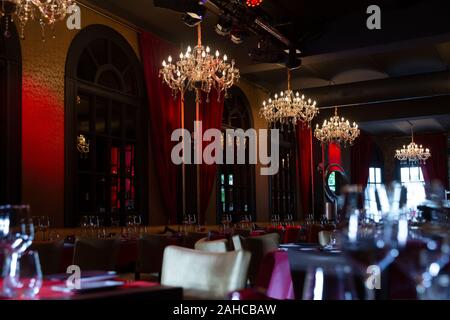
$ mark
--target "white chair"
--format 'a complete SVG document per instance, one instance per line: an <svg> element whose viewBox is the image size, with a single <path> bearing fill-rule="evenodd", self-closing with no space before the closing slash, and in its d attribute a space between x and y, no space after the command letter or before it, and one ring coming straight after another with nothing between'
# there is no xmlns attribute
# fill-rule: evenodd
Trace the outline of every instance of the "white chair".
<svg viewBox="0 0 450 320"><path fill-rule="evenodd" d="M196 251L197 250L208 252L216 252L220 253L227 252L227 248L228 240L226 239L221 239L210 241L208 241L208 238L202 238L196 242L194 247Z"/></svg>
<svg viewBox="0 0 450 320"><path fill-rule="evenodd" d="M246 283L248 267L250 262L251 254L245 251L233 251L222 253L207 252L189 249L176 246L168 246L165 250L164 254L161 278L161 284L169 286L182 287L186 299L225 299L230 292L244 288Z"/></svg>
<svg viewBox="0 0 450 320"><path fill-rule="evenodd" d="M331 236L332 232L328 231L320 231L318 234L319 242L321 246L327 246L331 241Z"/></svg>
<svg viewBox="0 0 450 320"><path fill-rule="evenodd" d="M243 247L241 237L238 235L234 235L233 237L232 235L232 240L233 246L235 251L242 250L243 250Z"/></svg>

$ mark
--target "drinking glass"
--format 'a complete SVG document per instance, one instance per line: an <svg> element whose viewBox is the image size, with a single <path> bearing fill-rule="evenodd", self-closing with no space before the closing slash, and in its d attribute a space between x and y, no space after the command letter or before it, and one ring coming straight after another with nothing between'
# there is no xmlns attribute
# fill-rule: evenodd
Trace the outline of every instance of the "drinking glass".
<svg viewBox="0 0 450 320"><path fill-rule="evenodd" d="M397 242L392 241L390 237L393 233L386 228L381 227L375 223L366 221L361 213L357 210L352 214L350 215L348 227L344 231L342 235L342 249L345 255L352 263L356 271L365 278L368 276L367 269L371 266L377 266L382 272L395 260L399 253L397 246ZM371 300L375 298L373 289L366 288L367 299Z"/></svg>
<svg viewBox="0 0 450 320"><path fill-rule="evenodd" d="M30 214L30 209L29 205L8 205L0 207L1 216L3 217L2 221L2 226L0 230L3 229L2 233L4 234L4 243L7 251L6 254L13 252L20 254L26 251L29 246L31 245L35 235L33 219Z"/></svg>
<svg viewBox="0 0 450 320"><path fill-rule="evenodd" d="M34 251L28 251L19 255L16 251L7 257L3 273L4 280L3 285L3 294L7 297L18 299L33 299L39 292L42 285L43 278L38 253Z"/></svg>

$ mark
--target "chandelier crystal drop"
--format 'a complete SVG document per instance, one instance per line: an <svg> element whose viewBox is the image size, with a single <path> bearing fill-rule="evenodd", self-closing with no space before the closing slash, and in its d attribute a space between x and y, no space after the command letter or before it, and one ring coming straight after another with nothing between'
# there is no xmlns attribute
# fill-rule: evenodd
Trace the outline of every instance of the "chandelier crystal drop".
<svg viewBox="0 0 450 320"><path fill-rule="evenodd" d="M260 110L260 116L265 119L268 123L273 124L279 123L283 125L288 124L296 125L298 121L306 123L310 126L311 122L319 112L319 110L316 105L316 102L306 98L298 92L291 91L290 76L290 71L288 68L288 89L277 94L275 94L273 99L271 98L266 102L265 100Z"/></svg>
<svg viewBox="0 0 450 320"><path fill-rule="evenodd" d="M431 157L431 153L429 149L425 148L421 145L417 145L414 141L414 136L413 127L411 124L412 132L411 139L411 143L406 146L404 144L402 149L396 150L394 157L401 161L408 161L412 163L424 164L427 159Z"/></svg>
<svg viewBox="0 0 450 320"><path fill-rule="evenodd" d="M185 52L179 54L179 60L175 62L171 56L162 62L162 67L160 70L160 76L163 80L172 90L175 97L179 92L183 95L188 90L192 90L201 91L209 94L212 88L216 88L219 98L222 91L226 98L227 90L237 82L240 76L239 71L235 66L235 61L228 62L228 58L225 53L222 57L218 50L213 54L208 46L203 46L201 42L201 27L199 23L198 28L198 44L193 49L189 46Z"/></svg>
<svg viewBox="0 0 450 320"><path fill-rule="evenodd" d="M0 12L2 17L6 17L5 22L5 30L4 34L6 37L10 37L9 22L12 21L17 21L21 38L24 39L24 31L26 26L29 21L34 20L38 21L42 29L42 35L44 39L44 29L47 24L53 30L55 23L62 20L67 16L67 12L70 7L76 4L75 0L0 0Z"/></svg>
<svg viewBox="0 0 450 320"><path fill-rule="evenodd" d="M334 143L348 145L352 145L355 139L360 135L360 131L356 123L350 124L350 122L344 118L340 118L337 113L337 108L335 108L335 115L328 120L324 120L322 127L317 124L314 134L315 137L324 144L330 143Z"/></svg>

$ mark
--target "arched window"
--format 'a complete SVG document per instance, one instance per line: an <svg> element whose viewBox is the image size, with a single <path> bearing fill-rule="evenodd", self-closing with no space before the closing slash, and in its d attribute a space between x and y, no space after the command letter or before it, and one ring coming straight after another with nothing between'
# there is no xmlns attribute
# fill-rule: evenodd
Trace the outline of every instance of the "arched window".
<svg viewBox="0 0 450 320"><path fill-rule="evenodd" d="M0 204L11 203L19 203L21 196L21 101L21 51L19 38L16 30L10 22L10 29L11 35L8 37L4 36L5 17L0 19L1 28L0 33L0 155Z"/></svg>
<svg viewBox="0 0 450 320"><path fill-rule="evenodd" d="M142 68L134 52L126 40L114 30L104 26L96 25L85 28L77 35L70 48L66 64L66 111L65 116L66 142L65 225L70 226L78 225L81 217L87 215L100 215L106 224L119 221L123 224L126 216L132 214L140 214L145 220L147 179L146 169L147 147L147 112L144 102ZM89 153L83 154L77 148L77 137L84 136L89 143Z"/></svg>
<svg viewBox="0 0 450 320"><path fill-rule="evenodd" d="M224 164L218 166L217 187L218 192L217 197L217 204L218 220L220 223L222 214L231 214L234 221L239 221L241 215L255 215L255 170L254 165L248 164L248 146L246 149L246 164ZM241 129L246 130L252 128L252 121L250 107L247 99L242 91L237 87L232 87L229 93L229 98L225 99L222 123L222 131L225 138L225 129ZM234 149L237 150L237 144L242 143L248 143L248 137L245 142L234 139L234 141L224 141L224 143L230 143L234 144ZM226 148L224 148L224 159L226 159Z"/></svg>

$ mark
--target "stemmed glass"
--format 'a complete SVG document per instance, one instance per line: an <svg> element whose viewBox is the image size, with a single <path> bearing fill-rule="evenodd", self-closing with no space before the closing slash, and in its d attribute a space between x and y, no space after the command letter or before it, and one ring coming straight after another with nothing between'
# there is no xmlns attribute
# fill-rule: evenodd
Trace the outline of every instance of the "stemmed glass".
<svg viewBox="0 0 450 320"><path fill-rule="evenodd" d="M222 225L223 227L223 231L224 233L228 232L230 228L230 224L232 223L232 216L229 214L223 214L221 220Z"/></svg>
<svg viewBox="0 0 450 320"><path fill-rule="evenodd" d="M191 214L193 215L189 215L188 218L191 231L192 230L196 224L197 223L197 219L195 214Z"/></svg>
<svg viewBox="0 0 450 320"><path fill-rule="evenodd" d="M50 227L50 217L48 216L41 216L38 218L39 224L39 228L41 232L42 230L43 241L46 241L47 239L46 234Z"/></svg>
<svg viewBox="0 0 450 320"><path fill-rule="evenodd" d="M315 266L307 269L302 296L302 300L354 300L358 299L355 284L352 277L351 268L344 265L337 264L333 265Z"/></svg>
<svg viewBox="0 0 450 320"><path fill-rule="evenodd" d="M4 277L3 290L5 295L11 297L16 296L16 290L21 288L25 285L21 281L17 268L21 263L25 252L33 242L35 234L33 220L30 214L30 209L29 205L7 205L5 206L0 206L0 234L2 238L2 246L4 249L6 259L3 270L3 279ZM39 275L37 277L42 277L42 273L38 270ZM36 283L36 288L40 287L39 283Z"/></svg>
<svg viewBox="0 0 450 320"><path fill-rule="evenodd" d="M12 254L6 259L5 270L7 270L7 274L4 278L3 289L3 294L8 297L12 298L27 299L33 299L39 292L43 282L43 275L41 269L38 252L33 251L27 251L19 256L16 252Z"/></svg>

